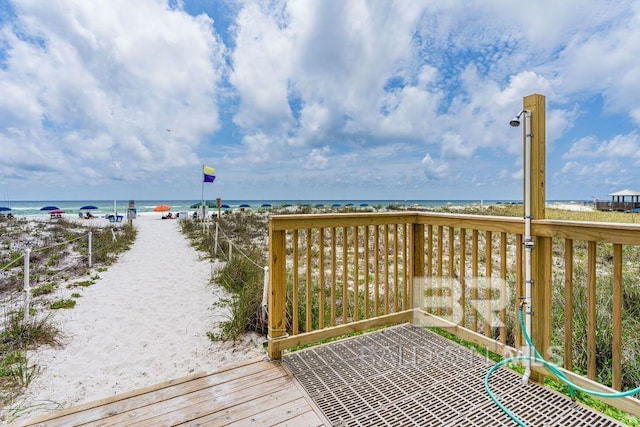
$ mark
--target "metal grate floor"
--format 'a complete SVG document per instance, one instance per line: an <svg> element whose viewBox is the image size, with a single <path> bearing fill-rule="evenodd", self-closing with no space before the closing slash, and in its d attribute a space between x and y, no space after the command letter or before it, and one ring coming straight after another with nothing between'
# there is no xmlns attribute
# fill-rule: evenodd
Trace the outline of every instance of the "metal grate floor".
<svg viewBox="0 0 640 427"><path fill-rule="evenodd" d="M344 340L284 355L282 360L333 426L511 426L515 424L490 399L484 389L483 380L491 361L428 330L407 324ZM491 377L492 390L503 404L531 426L619 426L616 421L580 405L547 389L532 384L521 385L521 376L507 369L501 369Z"/></svg>

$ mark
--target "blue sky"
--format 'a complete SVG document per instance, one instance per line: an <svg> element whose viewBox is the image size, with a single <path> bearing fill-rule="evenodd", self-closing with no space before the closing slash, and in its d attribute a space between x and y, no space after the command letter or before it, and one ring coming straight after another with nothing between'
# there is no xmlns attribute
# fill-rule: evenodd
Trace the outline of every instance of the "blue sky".
<svg viewBox="0 0 640 427"><path fill-rule="evenodd" d="M585 200L625 188L640 189L640 2L636 1L446 1L306 0L302 1L118 0L4 0L0 5L0 194L2 200L147 199L200 199L203 163L216 168L216 182L205 187L206 198L241 199L520 199L522 190L522 133L508 126L509 121L522 107L522 97L536 92L547 96L547 199Z"/></svg>

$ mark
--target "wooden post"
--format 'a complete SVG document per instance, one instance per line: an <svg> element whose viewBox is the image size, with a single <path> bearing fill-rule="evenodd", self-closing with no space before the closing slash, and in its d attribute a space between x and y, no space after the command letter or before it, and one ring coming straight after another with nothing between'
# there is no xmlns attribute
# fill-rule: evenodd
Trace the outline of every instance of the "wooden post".
<svg viewBox="0 0 640 427"><path fill-rule="evenodd" d="M274 349L273 340L277 339L286 335L286 314L285 310L286 306L286 267L285 263L286 259L286 231L282 230L277 231L273 230L273 225L270 221L269 228L269 246L270 264L269 269L270 277L268 307L268 357L271 359L281 359L281 350Z"/></svg>
<svg viewBox="0 0 640 427"><path fill-rule="evenodd" d="M535 246L531 254L532 272L532 286L531 305L532 309L531 326L532 341L541 355L546 356L550 342L551 324L551 267L550 263L552 246L550 237L534 237ZM530 203L532 220L544 219L546 215L545 207L546 199L545 189L546 185L545 143L546 139L545 106L545 96L538 94L534 94L524 97L523 108L531 113L530 128L525 130L531 133L531 155L524 157L529 159L531 173L530 192L531 198ZM542 382L543 376L536 372L532 372L531 379L537 382Z"/></svg>
<svg viewBox="0 0 640 427"><path fill-rule="evenodd" d="M426 282L425 273L425 227L423 224L413 223L411 228L409 262L411 274L410 283L411 289L410 293L411 305L409 308L415 309L417 304L419 304L424 298L424 291L423 286ZM416 298L416 293L419 289L423 293Z"/></svg>

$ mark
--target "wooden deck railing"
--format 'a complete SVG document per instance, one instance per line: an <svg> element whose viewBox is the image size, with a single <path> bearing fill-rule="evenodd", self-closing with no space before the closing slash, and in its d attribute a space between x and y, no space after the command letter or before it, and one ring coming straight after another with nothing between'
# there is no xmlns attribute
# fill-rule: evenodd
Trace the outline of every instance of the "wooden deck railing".
<svg viewBox="0 0 640 427"><path fill-rule="evenodd" d="M596 209L604 211L623 211L627 212L636 209L640 209L640 202L625 202L603 201L597 201L596 204Z"/></svg>
<svg viewBox="0 0 640 427"><path fill-rule="evenodd" d="M269 357L277 359L283 350L378 326L411 321L447 327L449 332L499 353L513 354L522 346L516 312L523 290L523 220L519 218L433 213L398 212L307 215L279 215L270 217ZM640 298L640 225L592 223L534 219L531 232L535 238L534 267L543 279L533 284L532 337L540 353L564 367L568 376L579 384L600 390L631 388L624 375L625 367L635 356L628 353L636 336L624 333L626 327L637 327L633 319L623 316L623 307ZM640 401L631 398L606 401L628 412L640 415Z"/></svg>

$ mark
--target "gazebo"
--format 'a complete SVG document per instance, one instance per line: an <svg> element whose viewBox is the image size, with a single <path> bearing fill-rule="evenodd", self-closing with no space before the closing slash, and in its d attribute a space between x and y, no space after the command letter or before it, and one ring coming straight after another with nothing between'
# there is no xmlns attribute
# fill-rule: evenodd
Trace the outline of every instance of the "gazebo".
<svg viewBox="0 0 640 427"><path fill-rule="evenodd" d="M619 211L630 211L634 209L640 209L640 192L638 191L628 189L624 189L607 195L612 198L610 202L596 202L596 206L598 210Z"/></svg>

